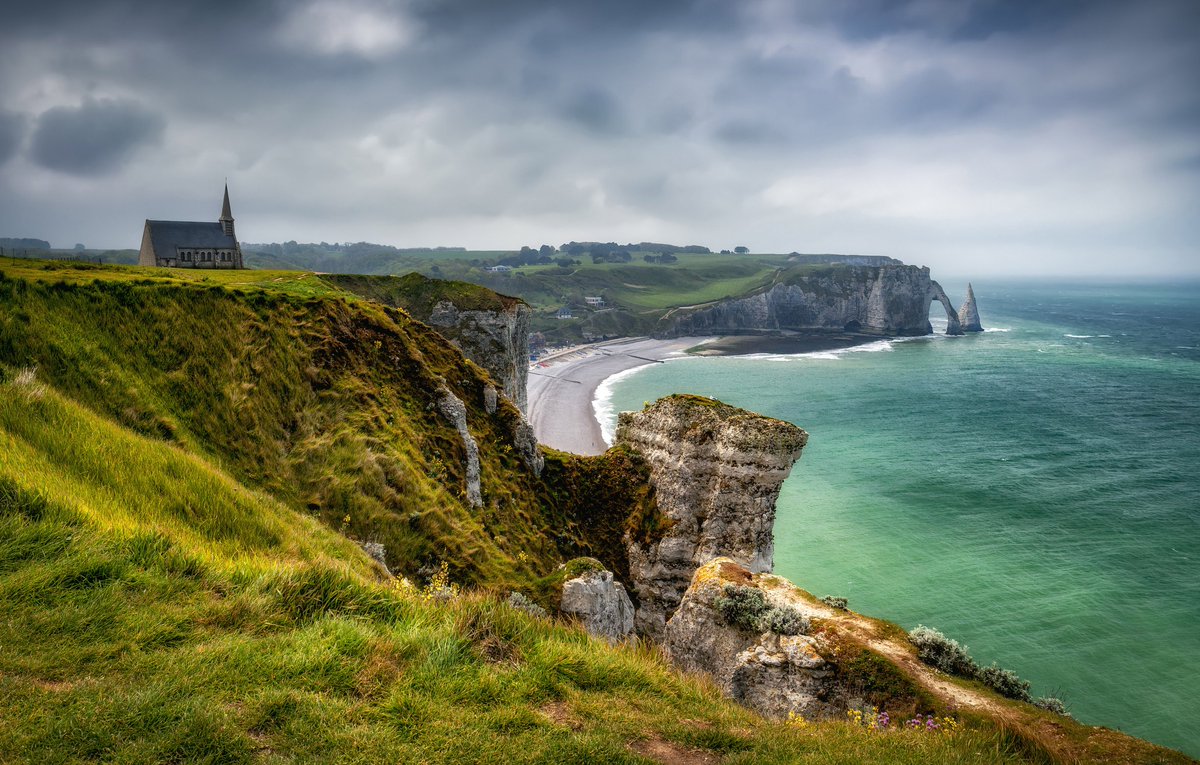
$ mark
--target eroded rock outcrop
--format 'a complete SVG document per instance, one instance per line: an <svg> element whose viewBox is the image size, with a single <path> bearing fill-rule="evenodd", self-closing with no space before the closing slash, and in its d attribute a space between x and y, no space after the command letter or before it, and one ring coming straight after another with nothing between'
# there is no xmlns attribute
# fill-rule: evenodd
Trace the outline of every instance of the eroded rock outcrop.
<svg viewBox="0 0 1200 765"><path fill-rule="evenodd" d="M468 500L473 507L482 507L481 480L481 466L478 445L468 429L466 416L467 410L463 402L446 387L442 386L437 389L438 397L436 401L438 410L456 429L463 443L465 454L466 492Z"/></svg>
<svg viewBox="0 0 1200 765"><path fill-rule="evenodd" d="M959 309L958 317L961 328L964 332L982 332L983 328L981 324L975 297L972 286L969 282L966 297Z"/></svg>
<svg viewBox="0 0 1200 765"><path fill-rule="evenodd" d="M665 316L656 333L663 336L734 334L752 332L775 332L848 331L885 336L912 336L929 334L932 330L928 317L931 301L940 301L947 315L947 335L961 334L957 312L938 283L932 280L928 267L891 265L874 267L845 266L803 270L783 274L778 283L753 295L725 300L704 307L677 311Z"/></svg>
<svg viewBox="0 0 1200 765"><path fill-rule="evenodd" d="M533 472L535 476L540 476L544 468L545 458L539 447L533 427L519 413L513 421L513 430L512 435L514 448L524 464Z"/></svg>
<svg viewBox="0 0 1200 765"><path fill-rule="evenodd" d="M663 398L640 412L620 414L615 442L638 451L649 466L659 512L667 518L670 527L654 542L626 539L631 584L639 601L635 624L639 633L657 639L699 566L718 556L727 556L758 572L769 572L773 564L773 527L777 495L807 440L807 434L796 426L698 396L676 395Z"/></svg>
<svg viewBox="0 0 1200 765"><path fill-rule="evenodd" d="M563 583L560 610L565 614L577 617L588 633L615 642L628 637L634 631L634 607L623 585L615 581L611 572L604 570L587 572Z"/></svg>
<svg viewBox="0 0 1200 765"><path fill-rule="evenodd" d="M793 712L810 719L837 715L846 708L846 690L838 686L838 668L822 655L828 648L821 639L805 634L782 634L766 629L748 629L745 625L731 624L719 606L727 588L753 589L762 594L762 599L772 608L789 610L805 621L824 614L793 594L794 587L767 588L746 568L727 558L717 558L698 569L678 608L665 626L663 647L672 663L683 670L710 674L726 695L766 716L781 719Z"/></svg>
<svg viewBox="0 0 1200 765"><path fill-rule="evenodd" d="M503 392L523 413L527 408L527 390L531 309L523 302L514 300L501 310L473 310L460 308L447 299L437 303L423 320L445 335L470 359L484 368L500 383Z"/></svg>

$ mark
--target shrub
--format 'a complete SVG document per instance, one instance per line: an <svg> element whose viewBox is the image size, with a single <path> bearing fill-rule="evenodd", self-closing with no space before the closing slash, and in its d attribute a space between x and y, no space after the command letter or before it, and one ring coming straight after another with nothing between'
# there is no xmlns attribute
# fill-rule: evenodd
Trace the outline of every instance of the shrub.
<svg viewBox="0 0 1200 765"><path fill-rule="evenodd" d="M715 599L714 606L725 622L743 631L754 632L770 631L783 635L794 635L806 633L810 626L809 621L795 609L787 606L773 606L769 605L762 591L754 587L741 585L727 584L723 589L723 595Z"/></svg>
<svg viewBox="0 0 1200 765"><path fill-rule="evenodd" d="M535 603L522 593L514 591L510 593L507 601L508 605L515 609L520 610L537 617L546 617L547 613L545 609Z"/></svg>
<svg viewBox="0 0 1200 765"><path fill-rule="evenodd" d="M820 601L833 608L841 610L847 610L848 606L848 601L845 597L830 596L828 595L821 598Z"/></svg>
<svg viewBox="0 0 1200 765"><path fill-rule="evenodd" d="M1015 672L1000 667L995 663L978 671L980 681L1005 697L1027 702L1032 700L1030 693L1030 683L1021 679Z"/></svg>
<svg viewBox="0 0 1200 765"><path fill-rule="evenodd" d="M763 629L783 635L795 635L806 634L811 626L809 620L792 607L771 607L761 618L760 624Z"/></svg>
<svg viewBox="0 0 1200 765"><path fill-rule="evenodd" d="M1060 715L1067 717L1072 717L1067 710L1063 701L1055 697L1042 697L1031 702L1038 708Z"/></svg>
<svg viewBox="0 0 1200 765"><path fill-rule="evenodd" d="M978 664L970 657L967 647L947 637L940 631L921 625L909 632L909 640L917 647L919 659L926 663L948 673L968 678L976 678L979 673Z"/></svg>
<svg viewBox="0 0 1200 765"><path fill-rule="evenodd" d="M742 585L726 584L723 589L723 595L714 600L714 606L726 623L744 631L752 632L760 630L762 618L769 609L764 594L756 588Z"/></svg>

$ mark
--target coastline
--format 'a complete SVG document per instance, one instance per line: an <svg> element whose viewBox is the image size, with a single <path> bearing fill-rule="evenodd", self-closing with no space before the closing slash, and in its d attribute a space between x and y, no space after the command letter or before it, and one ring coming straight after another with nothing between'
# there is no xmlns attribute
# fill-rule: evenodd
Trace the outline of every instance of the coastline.
<svg viewBox="0 0 1200 765"><path fill-rule="evenodd" d="M570 348L551 355L530 366L526 416L539 442L554 449L582 455L601 455L609 446L599 421L597 392L620 376L653 363L689 356L725 356L763 354L796 354L838 350L894 338L846 333L788 335L744 335L713 337L687 337L662 340L645 337L624 338Z"/></svg>
<svg viewBox="0 0 1200 765"><path fill-rule="evenodd" d="M602 454L608 447L593 409L597 389L607 380L617 374L682 355L688 349L705 342L708 338L683 338L664 340L638 337L613 340L573 348L551 355L530 366L527 390L527 419L534 429L538 442L555 449L583 455Z"/></svg>

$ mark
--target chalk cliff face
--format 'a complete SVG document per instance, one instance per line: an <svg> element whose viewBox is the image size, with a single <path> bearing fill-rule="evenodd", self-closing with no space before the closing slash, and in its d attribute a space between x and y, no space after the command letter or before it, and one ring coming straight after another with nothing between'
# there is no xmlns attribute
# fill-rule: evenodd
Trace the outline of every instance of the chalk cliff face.
<svg viewBox="0 0 1200 765"><path fill-rule="evenodd" d="M929 305L936 299L944 306L948 321L947 334L962 334L957 313L939 284L930 279L929 268L903 265L874 267L834 267L785 274L783 281L757 294L731 299L688 311L678 311L665 317L657 333L666 336L732 334L761 331L818 330L852 331L885 336L927 335L933 330L928 320Z"/></svg>
<svg viewBox="0 0 1200 765"><path fill-rule="evenodd" d="M503 392L523 413L526 409L531 309L525 303L516 301L501 310L475 310L461 309L448 299L437 303L428 315L420 318L436 328L460 349L466 357L483 367L501 384Z"/></svg>
<svg viewBox="0 0 1200 765"><path fill-rule="evenodd" d="M972 285L969 282L966 298L959 309L958 317L961 327L964 332L983 332Z"/></svg>
<svg viewBox="0 0 1200 765"><path fill-rule="evenodd" d="M620 414L615 443L635 449L647 460L659 510L672 524L661 538L649 544L626 537L631 584L639 600L635 626L640 634L660 638L665 622L675 610L697 567L718 556L727 556L757 572L769 572L773 564L773 527L777 494L807 441L807 434L796 426L697 396L675 395L661 399L640 412Z"/></svg>

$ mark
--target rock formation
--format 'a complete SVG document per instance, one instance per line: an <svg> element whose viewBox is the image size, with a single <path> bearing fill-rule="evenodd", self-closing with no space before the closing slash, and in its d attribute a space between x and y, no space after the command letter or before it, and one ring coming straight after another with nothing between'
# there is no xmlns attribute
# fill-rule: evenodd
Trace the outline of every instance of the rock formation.
<svg viewBox="0 0 1200 765"><path fill-rule="evenodd" d="M758 572L769 572L773 564L773 527L777 494L807 440L807 434L798 427L698 396L674 395L662 399L638 413L621 413L615 441L642 453L649 466L659 511L672 523L660 539L647 543L627 537L626 541L631 583L639 602L635 623L640 634L658 638L666 621L674 611L696 568L717 556L727 556Z"/></svg>
<svg viewBox="0 0 1200 765"><path fill-rule="evenodd" d="M438 389L437 407L440 413L454 426L462 440L465 453L466 487L467 497L472 507L482 507L481 480L481 466L478 446L467 426L465 404L447 388L443 386Z"/></svg>
<svg viewBox="0 0 1200 765"><path fill-rule="evenodd" d="M838 701L846 695L837 685L838 671L822 654L827 648L819 638L803 634L784 635L766 630L748 630L728 622L717 606L727 587L757 588L772 607L794 610L804 617L825 615L794 595L791 587L768 588L747 569L726 558L716 558L697 570L677 609L666 625L663 646L671 662L684 671L708 673L727 696L771 718L786 718L793 712L810 719L838 715L847 705Z"/></svg>
<svg viewBox="0 0 1200 765"><path fill-rule="evenodd" d="M798 271L784 276L782 281L756 294L720 301L715 304L689 310L679 310L664 317L656 334L664 336L711 335L769 331L848 331L885 336L908 336L929 334L932 330L928 317L931 301L938 300L947 314L947 335L962 334L957 313L941 286L931 279L928 267L897 265L874 267L833 267L812 271Z"/></svg>
<svg viewBox="0 0 1200 765"><path fill-rule="evenodd" d="M540 476L544 468L545 458L538 446L538 442L533 428L522 415L517 414L513 422L513 430L512 435L514 447L523 462L536 476Z"/></svg>
<svg viewBox="0 0 1200 765"><path fill-rule="evenodd" d="M463 310L447 299L437 303L429 315L421 318L451 340L467 357L487 370L500 384L503 392L522 412L526 411L531 309L523 302L515 300L503 310Z"/></svg>
<svg viewBox="0 0 1200 765"><path fill-rule="evenodd" d="M964 332L983 332L972 285L969 282L966 298L959 308L958 317L961 328Z"/></svg>
<svg viewBox="0 0 1200 765"><path fill-rule="evenodd" d="M565 614L578 617L588 633L614 642L624 639L632 633L634 628L634 607L623 585L614 581L610 571L590 571L563 583L560 610Z"/></svg>

